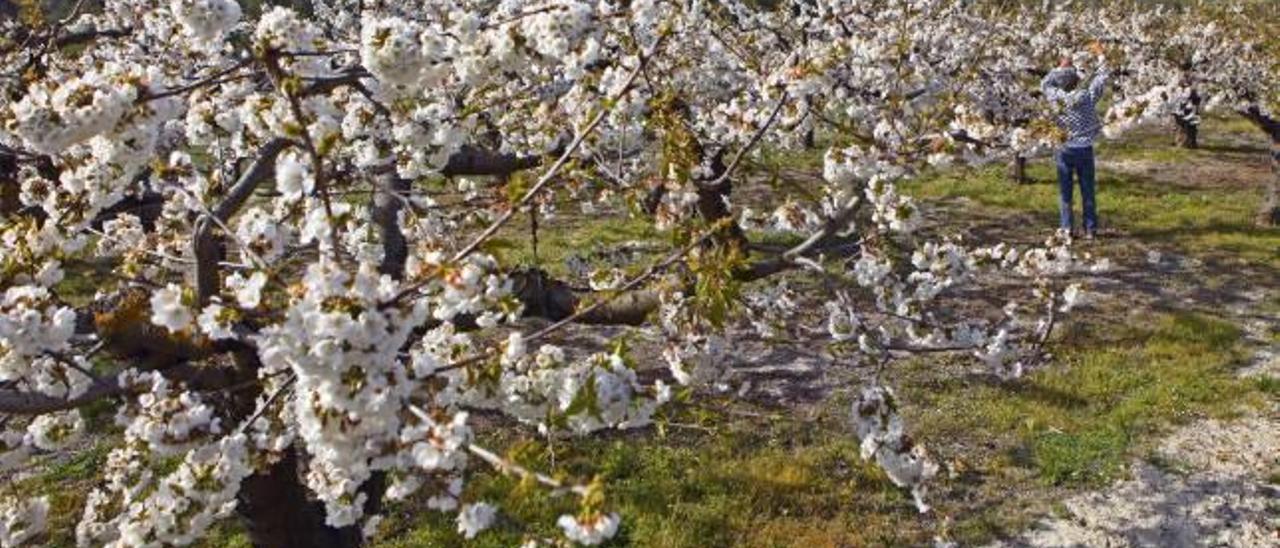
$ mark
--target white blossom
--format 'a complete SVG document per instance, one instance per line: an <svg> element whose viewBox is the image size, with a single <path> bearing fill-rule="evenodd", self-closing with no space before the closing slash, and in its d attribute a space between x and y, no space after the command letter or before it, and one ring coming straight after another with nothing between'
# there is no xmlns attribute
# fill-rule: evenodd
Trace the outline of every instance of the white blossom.
<svg viewBox="0 0 1280 548"><path fill-rule="evenodd" d="M864 390L853 405L852 417L855 435L860 439L863 459L875 459L894 484L911 489L916 505L921 513L928 512L930 508L924 501L927 491L927 484L937 472L938 466L930 461L922 446L913 442L905 433L902 421L897 409L896 397L890 388L875 385Z"/></svg>
<svg viewBox="0 0 1280 548"><path fill-rule="evenodd" d="M197 323L201 332L211 339L217 340L234 338L235 336L230 324L226 322L228 310L219 303L215 302L205 307L197 318Z"/></svg>
<svg viewBox="0 0 1280 548"><path fill-rule="evenodd" d="M49 497L19 497L10 495L0 499L0 546L6 548L23 546L27 545L29 540L40 534L46 529L49 506Z"/></svg>
<svg viewBox="0 0 1280 548"><path fill-rule="evenodd" d="M185 329L193 320L192 314L188 307L183 301L183 291L181 286L171 283L156 291L150 299L151 309L151 322L156 325L164 327L171 332L176 332Z"/></svg>
<svg viewBox="0 0 1280 548"><path fill-rule="evenodd" d="M1079 284L1072 284L1063 291L1061 296L1062 303L1059 309L1062 312L1068 312L1086 301L1086 297Z"/></svg>
<svg viewBox="0 0 1280 548"><path fill-rule="evenodd" d="M486 503L481 502L466 505L459 511L457 519L458 531L465 539L473 539L481 532L487 529L492 525L496 515L496 508Z"/></svg>
<svg viewBox="0 0 1280 548"><path fill-rule="evenodd" d="M27 444L45 451L54 451L61 450L77 440L82 434L84 430L84 421L78 411L68 411L64 412L42 415L34 419L27 428Z"/></svg>
<svg viewBox="0 0 1280 548"><path fill-rule="evenodd" d="M238 22L241 16L241 10L239 4L233 0L171 0L170 7L176 19L182 24L184 31L199 41L210 41L219 39Z"/></svg>
<svg viewBox="0 0 1280 548"><path fill-rule="evenodd" d="M598 545L613 537L617 532L621 520L617 514L597 514L586 517L567 515L560 516L557 522L568 539L581 545L592 546Z"/></svg>

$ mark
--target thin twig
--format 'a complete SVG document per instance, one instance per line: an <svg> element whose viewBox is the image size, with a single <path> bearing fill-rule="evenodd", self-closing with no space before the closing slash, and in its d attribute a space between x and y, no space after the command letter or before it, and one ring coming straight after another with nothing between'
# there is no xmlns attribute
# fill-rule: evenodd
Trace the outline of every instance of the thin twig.
<svg viewBox="0 0 1280 548"><path fill-rule="evenodd" d="M760 141L764 135L777 119L783 107L789 99L789 94L784 91L779 99L770 116L766 121L764 125L760 127L746 145L738 151L734 158L719 177L712 181L698 184L701 188L716 189L727 181L747 153L751 151Z"/></svg>
<svg viewBox="0 0 1280 548"><path fill-rule="evenodd" d="M491 451L470 443L465 447L471 454L475 455L489 464L499 471L508 474L513 474L526 479L532 479L542 485L553 489L557 492L571 492L584 498L588 493L588 487L581 485L569 485L544 474L530 470L520 465L504 459Z"/></svg>
<svg viewBox="0 0 1280 548"><path fill-rule="evenodd" d="M515 203L469 244L452 257L451 262L458 262L470 255L509 221L517 211L532 201L565 165L585 140L603 120L610 110L603 107L580 133L545 174ZM629 93L641 71L663 40L659 39L648 54L642 55L638 61L638 65L629 76L621 90L609 97L609 102L615 101Z"/></svg>
<svg viewBox="0 0 1280 548"><path fill-rule="evenodd" d="M223 77L247 66L251 63L252 59L246 59L224 69L218 71L201 80L187 85L174 88L152 95L153 94L144 95L139 98L139 102L162 99L171 96L183 94L201 87L215 85L253 76L251 74L238 76L227 78Z"/></svg>
<svg viewBox="0 0 1280 548"><path fill-rule="evenodd" d="M240 425L240 432L243 433L275 403L279 399L287 392L292 389L293 385L296 380L296 375L291 373L289 377L268 399L258 410Z"/></svg>

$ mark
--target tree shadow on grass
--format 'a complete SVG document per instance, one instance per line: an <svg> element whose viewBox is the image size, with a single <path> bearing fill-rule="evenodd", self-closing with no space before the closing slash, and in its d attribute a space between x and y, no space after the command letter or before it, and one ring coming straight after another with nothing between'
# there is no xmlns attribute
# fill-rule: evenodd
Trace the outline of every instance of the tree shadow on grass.
<svg viewBox="0 0 1280 548"><path fill-rule="evenodd" d="M1055 188L1057 187L1058 183L1056 176L1051 175L1044 177L1035 177L1029 176L1023 181L1019 183L1010 182L1011 185L1028 187L1041 186L1051 186Z"/></svg>
<svg viewBox="0 0 1280 548"><path fill-rule="evenodd" d="M1264 145L1242 144L1238 143L1232 144L1215 143L1211 144L1202 144L1199 149L1204 152L1237 155L1264 155L1268 153L1268 149Z"/></svg>
<svg viewBox="0 0 1280 548"><path fill-rule="evenodd" d="M1170 241L1208 235L1234 235L1246 238L1261 238L1280 235L1280 229L1273 227L1263 227L1244 220L1240 222L1214 221L1207 223L1188 226L1181 226L1154 228L1135 228L1130 230L1130 234L1141 239L1156 241ZM1280 248L1275 253L1280 257Z"/></svg>
<svg viewBox="0 0 1280 548"><path fill-rule="evenodd" d="M1053 406L1067 410L1084 408L1089 405L1089 401L1074 394L1056 388L1045 386L1025 379L1009 383L1002 383L1007 392L1043 405Z"/></svg>

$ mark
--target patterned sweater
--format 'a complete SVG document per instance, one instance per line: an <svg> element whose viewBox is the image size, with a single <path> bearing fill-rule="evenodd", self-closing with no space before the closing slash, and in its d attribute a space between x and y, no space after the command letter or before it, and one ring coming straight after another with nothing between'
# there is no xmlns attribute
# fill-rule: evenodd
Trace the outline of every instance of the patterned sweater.
<svg viewBox="0 0 1280 548"><path fill-rule="evenodd" d="M1069 92L1062 89L1062 82L1074 68L1057 68L1050 72L1041 82L1041 89L1045 96L1060 109L1057 119L1058 125L1068 132L1068 139L1065 146L1069 148L1080 148L1092 146L1102 132L1102 124L1097 112L1097 105L1105 93L1110 70L1102 63L1086 86L1079 86L1074 90Z"/></svg>

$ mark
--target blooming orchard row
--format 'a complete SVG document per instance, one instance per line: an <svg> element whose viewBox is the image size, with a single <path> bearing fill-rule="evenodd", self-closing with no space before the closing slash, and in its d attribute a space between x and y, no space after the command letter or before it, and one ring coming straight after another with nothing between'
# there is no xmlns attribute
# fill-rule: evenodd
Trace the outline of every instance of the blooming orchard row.
<svg viewBox="0 0 1280 548"><path fill-rule="evenodd" d="M172 0L159 9L137 0L105 0L101 10L54 21L1 22L0 150L20 204L2 219L0 362L3 464L15 468L36 452L72 449L87 426L78 408L103 399L116 400L123 439L106 460L103 482L90 494L75 534L82 545L141 546L191 543L218 520L239 512L256 545L350 546L376 531L383 502L422 492L431 508L457 514L459 532L470 539L500 519L502 509L468 498L464 487L475 460L579 496L582 510L557 520L566 539L591 546L613 536L621 525L598 484L569 485L501 458L477 444L471 414L496 411L554 437L649 425L679 384L694 390L723 379L737 329L785 330L801 319L800 300L828 299L823 322L841 359L879 364L877 378L853 406L853 429L864 450L926 510L925 487L937 468L906 433L892 389L891 362L916 352L970 353L1001 377L1016 377L1039 363L1054 324L1083 298L1070 273L1107 266L1078 258L1063 235L1029 250L920 235L921 211L895 184L932 165L975 164L1042 150L1060 139L1031 73L1064 52L1098 40L1125 71L1108 122L1117 130L1176 109L1190 81L1207 102L1273 116L1275 51L1243 38L1242 12L1212 13L1221 26L1200 25L1204 13L1027 10L993 16L952 0L783 1L768 11L735 1L316 0L310 14L276 6L250 14L233 0ZM677 243L664 258L635 275L595 272L591 291L529 292L526 276L482 250L519 212L553 214L557 197L572 197L588 210L647 215ZM831 141L812 200L740 207L731 192L744 166L760 148L804 147L815 132ZM663 345L664 375L643 374L625 350L586 354L546 343L547 336L569 322L648 322ZM48 500L0 498L0 546L19 545L42 533ZM76 309L63 293L64 267L88 263L110 265L113 283L100 289L91 307ZM1027 282L997 310L956 314L963 289L1010 278ZM776 254L754 251L746 229L794 233L799 244ZM828 295L796 295L778 274L798 270L827 279ZM1169 61L1174 45L1194 51L1190 68ZM1065 31L1095 17L1104 24L1077 38ZM555 323L534 331L521 315L543 315ZM278 515L278 503L301 509L302 520Z"/></svg>

